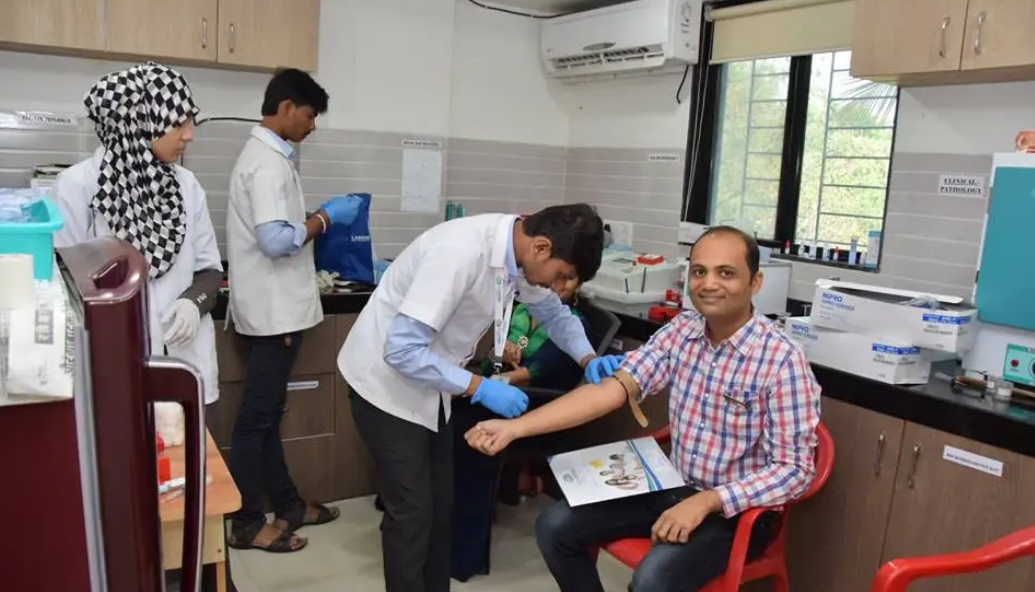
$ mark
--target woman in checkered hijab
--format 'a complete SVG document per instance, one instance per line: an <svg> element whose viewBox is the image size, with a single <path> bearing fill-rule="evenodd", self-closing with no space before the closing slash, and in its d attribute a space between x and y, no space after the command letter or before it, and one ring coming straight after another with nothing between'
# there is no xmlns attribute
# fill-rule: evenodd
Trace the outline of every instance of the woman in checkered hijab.
<svg viewBox="0 0 1035 592"><path fill-rule="evenodd" d="M84 98L89 117L95 124L98 137L105 150L92 207L104 216L117 237L134 245L148 260L150 277L157 278L168 272L175 261L185 238L186 218L181 190L172 165L180 158L187 143L193 139L193 122L198 110L186 81L176 70L151 62L105 76L93 86Z"/></svg>
<svg viewBox="0 0 1035 592"><path fill-rule="evenodd" d="M148 287L152 351L182 358L202 370L207 404L218 399L214 325L209 313L215 306L223 269L204 191L193 174L177 164L194 135L194 118L199 113L186 80L178 71L149 61L102 77L86 94L84 101L89 119L94 122L100 146L90 157L61 173L53 190L66 224L55 236L56 246L67 247L96 238L112 237L127 242L144 256L149 274Z"/></svg>

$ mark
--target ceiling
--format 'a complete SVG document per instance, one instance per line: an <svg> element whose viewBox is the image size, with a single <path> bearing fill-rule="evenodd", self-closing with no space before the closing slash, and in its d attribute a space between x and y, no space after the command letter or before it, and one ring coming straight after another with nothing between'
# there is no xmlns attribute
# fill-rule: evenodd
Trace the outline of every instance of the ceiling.
<svg viewBox="0 0 1035 592"><path fill-rule="evenodd" d="M568 12L575 10L583 10L621 3L626 0L507 0L491 1L486 3L497 6L545 14L552 14Z"/></svg>

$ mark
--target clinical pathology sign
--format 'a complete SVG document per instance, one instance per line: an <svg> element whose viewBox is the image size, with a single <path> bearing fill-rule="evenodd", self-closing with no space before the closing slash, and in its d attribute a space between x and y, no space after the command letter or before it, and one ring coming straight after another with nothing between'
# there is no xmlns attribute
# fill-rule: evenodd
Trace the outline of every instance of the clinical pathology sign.
<svg viewBox="0 0 1035 592"><path fill-rule="evenodd" d="M981 198L985 197L985 177L981 175L944 174L939 176L938 195L946 197Z"/></svg>

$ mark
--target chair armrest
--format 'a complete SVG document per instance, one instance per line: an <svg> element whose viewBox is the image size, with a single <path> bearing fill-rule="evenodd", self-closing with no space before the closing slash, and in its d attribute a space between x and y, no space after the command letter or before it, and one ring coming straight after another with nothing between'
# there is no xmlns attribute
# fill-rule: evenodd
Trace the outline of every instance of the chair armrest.
<svg viewBox="0 0 1035 592"><path fill-rule="evenodd" d="M783 507L768 507L766 508L752 508L742 513L737 525L726 571L722 577L723 583L722 590L735 590L739 588L746 562L752 532L754 525L760 516L767 512L782 511Z"/></svg>
<svg viewBox="0 0 1035 592"><path fill-rule="evenodd" d="M871 592L904 592L913 581L919 579L970 573L987 570L1015 559L1030 555L1035 555L1035 527L1029 527L1006 536L986 545L970 551L912 558L895 559L883 565L879 570L871 585Z"/></svg>

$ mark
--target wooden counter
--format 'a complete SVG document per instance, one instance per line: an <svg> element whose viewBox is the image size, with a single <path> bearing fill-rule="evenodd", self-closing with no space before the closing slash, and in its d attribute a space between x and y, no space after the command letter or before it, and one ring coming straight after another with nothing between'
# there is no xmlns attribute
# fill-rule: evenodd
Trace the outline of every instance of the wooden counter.
<svg viewBox="0 0 1035 592"><path fill-rule="evenodd" d="M202 564L215 566L218 591L223 592L227 589L226 568L226 554L224 516L239 510L241 503L240 494L212 436L206 431L206 472L212 479L206 489L204 535L202 549ZM183 541L185 496L159 504L162 529L163 568L169 570L181 568ZM171 459L171 478L183 477L185 473L185 446L166 448L165 455Z"/></svg>

